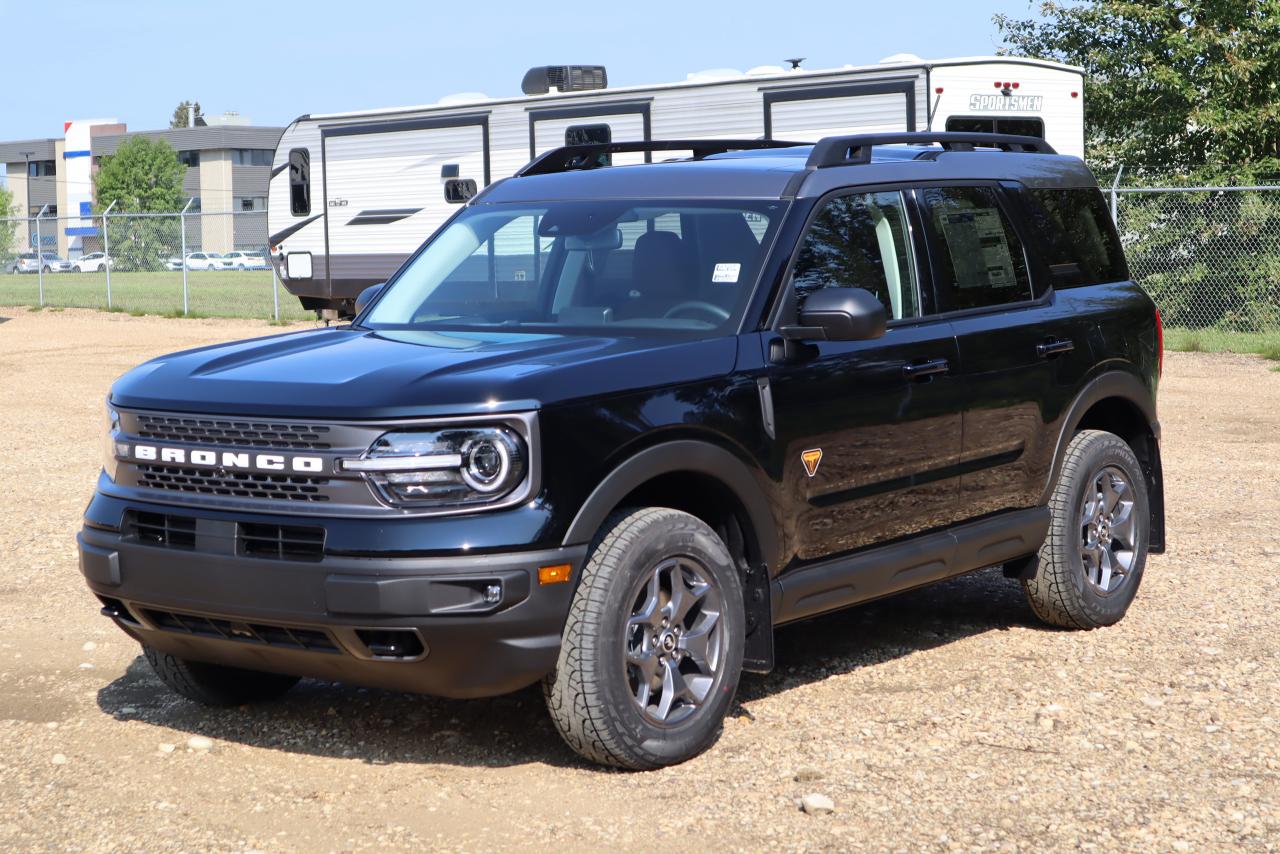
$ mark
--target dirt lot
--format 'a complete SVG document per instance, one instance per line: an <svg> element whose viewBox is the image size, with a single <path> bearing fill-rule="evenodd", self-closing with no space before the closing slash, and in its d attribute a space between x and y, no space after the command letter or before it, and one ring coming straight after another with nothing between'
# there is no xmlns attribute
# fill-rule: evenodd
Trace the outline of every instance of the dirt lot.
<svg viewBox="0 0 1280 854"><path fill-rule="evenodd" d="M684 766L648 774L607 773L581 764L560 744L534 691L488 701L444 701L306 681L283 703L213 713L173 697L151 676L135 645L100 616L79 575L73 537L100 463L103 397L112 378L149 356L184 347L277 331L255 322L144 319L80 311L31 313L9 308L0 330L0 841L0 851L85 850L318 851L428 849L650 850L672 845L714 850L1171 849L1280 849L1280 594L1280 376L1255 357L1170 353L1161 395L1170 537L1169 554L1151 560L1136 606L1121 626L1086 634L1048 630L1036 625L1015 584L990 571L779 632L778 670L767 678L747 677L718 747ZM804 815L795 800L814 791L835 799L833 815Z"/></svg>

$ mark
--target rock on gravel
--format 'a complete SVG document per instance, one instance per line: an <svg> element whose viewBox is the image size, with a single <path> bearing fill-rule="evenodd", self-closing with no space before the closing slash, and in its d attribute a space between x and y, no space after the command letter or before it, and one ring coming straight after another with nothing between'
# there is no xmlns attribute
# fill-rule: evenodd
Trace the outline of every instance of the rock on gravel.
<svg viewBox="0 0 1280 854"><path fill-rule="evenodd" d="M829 797L823 794L817 793L810 793L801 798L800 805L801 810L807 814L816 815L829 814L834 812L835 806L834 801Z"/></svg>
<svg viewBox="0 0 1280 854"><path fill-rule="evenodd" d="M207 751L213 749L214 743L210 738L203 736L193 736L186 741L189 749L200 751Z"/></svg>

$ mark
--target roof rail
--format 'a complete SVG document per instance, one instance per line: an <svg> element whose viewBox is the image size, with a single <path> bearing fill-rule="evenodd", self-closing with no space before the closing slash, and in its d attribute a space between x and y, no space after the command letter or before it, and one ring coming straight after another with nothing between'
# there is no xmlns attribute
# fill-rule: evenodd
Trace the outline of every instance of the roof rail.
<svg viewBox="0 0 1280 854"><path fill-rule="evenodd" d="M813 144L767 139L700 139L696 140L658 140L588 144L565 146L549 151L536 158L514 174L519 177L598 168L608 164L603 155L631 152L672 151L692 151L695 160L732 151L786 148Z"/></svg>
<svg viewBox="0 0 1280 854"><path fill-rule="evenodd" d="M1003 151L1057 154L1043 138L989 133L937 132L901 132L890 133L862 134L823 138L815 145L806 163L808 170L837 166L866 164L870 162L873 146L897 144L939 144L947 151L972 151L978 147L997 148Z"/></svg>

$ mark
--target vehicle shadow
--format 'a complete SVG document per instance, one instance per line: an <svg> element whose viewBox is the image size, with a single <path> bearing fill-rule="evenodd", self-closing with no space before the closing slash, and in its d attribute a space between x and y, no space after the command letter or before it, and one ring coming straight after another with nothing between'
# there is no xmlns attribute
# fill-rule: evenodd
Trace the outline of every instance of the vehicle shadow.
<svg viewBox="0 0 1280 854"><path fill-rule="evenodd" d="M538 687L484 700L451 700L305 679L280 701L223 709L207 708L175 696L158 679L139 655L121 676L101 689L97 698L100 709L118 719L140 721L218 740L315 756L349 758L369 764L400 762L486 767L538 764L567 767L586 767L560 740L548 719ZM748 716L751 702L800 686L990 631L1035 623L1016 583L1004 578L998 569L985 571L857 608L779 629L777 636L777 669L768 676L745 675L732 716Z"/></svg>

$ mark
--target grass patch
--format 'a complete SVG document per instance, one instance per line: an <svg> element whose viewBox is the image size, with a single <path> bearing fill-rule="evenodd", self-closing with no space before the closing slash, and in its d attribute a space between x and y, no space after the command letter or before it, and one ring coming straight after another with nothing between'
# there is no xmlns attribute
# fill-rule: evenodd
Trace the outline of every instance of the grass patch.
<svg viewBox="0 0 1280 854"><path fill-rule="evenodd" d="M1165 328L1165 350L1183 352L1227 352L1261 355L1269 359L1280 360L1280 332L1250 333L1224 331L1211 329Z"/></svg>
<svg viewBox="0 0 1280 854"><path fill-rule="evenodd" d="M274 318L273 277L269 271L188 271L186 310L184 314L182 272L111 273L111 308L107 306L106 273L60 273L44 276L43 293L45 306L89 308L123 313L180 317L234 317L268 319ZM0 276L0 304L38 307L40 299L39 280L33 275ZM277 285L281 322L314 319L314 314L303 309L296 298Z"/></svg>

